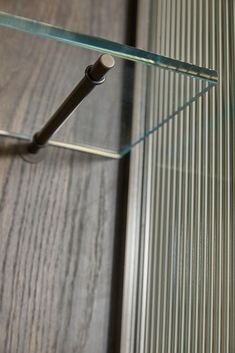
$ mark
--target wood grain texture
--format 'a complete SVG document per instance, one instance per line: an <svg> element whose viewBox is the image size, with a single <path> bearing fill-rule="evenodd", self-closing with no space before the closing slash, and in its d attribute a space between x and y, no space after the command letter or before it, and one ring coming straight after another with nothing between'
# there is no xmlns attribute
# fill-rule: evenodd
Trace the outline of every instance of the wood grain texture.
<svg viewBox="0 0 235 353"><path fill-rule="evenodd" d="M125 175L117 161L107 160L60 149L50 148L44 161L35 165L25 163L17 153L16 141L0 138L0 315L0 353L73 353L102 353L108 351L110 328L113 270L113 255L115 236L122 237L118 232L121 228L116 224L119 211L125 210L125 200L122 189L118 189L118 177ZM57 44L46 43L40 51L32 38L7 32L1 29L1 51L0 109L0 123L9 129L22 129L26 125L33 129L48 116L48 104L51 110L59 103L66 89L70 89L76 81L71 72L64 70L63 61L69 60L70 65L78 59L73 48L59 49ZM32 17L35 12L45 21L54 21L61 25L79 26L78 30L90 31L94 34L103 35L104 28L109 24L109 33L115 40L124 41L126 14L126 6L122 0L114 2L72 1L64 2L55 0L50 2L20 1L11 2L0 0L0 10L11 11L17 8L20 14ZM117 10L123 22L117 26ZM115 270L118 269L118 255ZM52 92L52 85L57 87ZM12 90L18 94L12 95ZM22 46L25 50L23 55Z"/></svg>

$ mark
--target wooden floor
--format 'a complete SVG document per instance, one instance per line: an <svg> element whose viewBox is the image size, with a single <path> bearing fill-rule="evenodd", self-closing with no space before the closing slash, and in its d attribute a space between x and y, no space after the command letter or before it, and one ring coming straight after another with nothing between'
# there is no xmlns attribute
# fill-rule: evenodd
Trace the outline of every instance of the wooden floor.
<svg viewBox="0 0 235 353"><path fill-rule="evenodd" d="M0 353L94 353L114 352L116 313L115 303L118 303L119 274L118 258L121 266L121 254L113 255L113 251L120 251L120 241L124 236L125 194L120 182L126 175L126 169L116 161L104 159L55 148L48 148L46 158L38 164L25 163L17 153L16 141L0 138L0 320ZM76 77L66 71L63 60L77 61L75 48L62 47L49 41L40 49L34 38L6 30L0 29L1 40L0 49L1 56L0 77L0 128L20 131L24 131L24 126L33 130L36 126L41 125L48 113L56 107L64 95L76 82ZM78 31L102 36L124 42L126 27L127 7L122 0L83 1L71 0L64 2L58 0L48 1L0 1L0 10L7 11L61 25L67 25Z"/></svg>

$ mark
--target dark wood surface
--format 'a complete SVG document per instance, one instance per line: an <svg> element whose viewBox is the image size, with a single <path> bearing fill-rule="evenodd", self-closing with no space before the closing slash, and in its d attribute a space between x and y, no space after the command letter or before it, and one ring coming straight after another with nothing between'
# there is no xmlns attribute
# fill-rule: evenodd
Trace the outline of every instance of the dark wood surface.
<svg viewBox="0 0 235 353"><path fill-rule="evenodd" d="M119 214L125 213L125 201L124 192L117 179L127 176L117 161L104 159L55 148L48 148L46 158L38 164L34 165L24 162L17 153L16 141L0 137L0 322L0 353L83 353L101 353L109 351L115 338L109 337L116 331L111 329L115 324L115 303L118 287L118 261L120 254L113 255L114 248L119 249L119 241L123 236L122 218ZM48 104L52 111L64 95L76 82L76 77L64 69L63 61L75 62L77 53L73 48L61 47L48 41L40 50L34 39L6 30L0 29L1 40L0 49L1 54L0 81L0 128L23 132L26 125L33 129L48 116ZM0 10L16 12L33 18L35 13L42 19L62 25L69 25L78 30L92 34L105 36L106 29L109 25L109 37L124 42L127 7L122 0L114 1L63 1L38 2L16 1L12 3L0 0ZM109 94L112 103L112 90ZM57 90L52 90L53 84Z"/></svg>

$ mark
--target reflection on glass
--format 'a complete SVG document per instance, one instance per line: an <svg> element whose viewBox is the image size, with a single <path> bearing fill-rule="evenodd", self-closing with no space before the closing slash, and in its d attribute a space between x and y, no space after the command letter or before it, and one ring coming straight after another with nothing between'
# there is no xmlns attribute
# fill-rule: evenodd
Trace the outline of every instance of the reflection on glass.
<svg viewBox="0 0 235 353"><path fill-rule="evenodd" d="M4 87L4 93L0 98L2 107L0 130L30 138L48 119L81 78L87 65L95 61L99 52L109 53L115 56L116 64L115 69L107 75L105 84L96 89L81 105L72 115L71 118L55 136L55 141L66 143L67 147L78 146L88 146L93 152L100 149L117 156L121 156L127 153L136 145L167 123L173 118L180 115L180 112L195 102L217 83L218 77L215 71L186 63L122 44L99 38L77 33L36 21L0 12L1 39L0 50L9 52L8 59L3 63L5 76L1 77L0 85ZM171 106L165 105L164 111L159 111L157 119L158 123L151 126L144 126L141 132L135 133L132 125L136 122L132 119L133 95L135 72L140 68L145 71L146 78L155 76L158 83L157 87L152 88L147 85L145 93L149 95L155 100L170 98ZM53 70L53 58L49 54L55 50L61 58L60 71L57 75ZM14 97L19 97L19 92L22 92L22 105L25 101L25 109L12 113L16 104ZM33 67L38 74L34 80L28 76ZM14 54L13 42L18 41L22 44ZM12 99L5 107L4 100L5 95L11 95ZM7 72L12 72L12 67L15 74L13 80L7 79ZM145 114L151 114L147 108L142 117L145 122ZM35 35L41 38L35 39ZM60 84L62 79L64 84Z"/></svg>

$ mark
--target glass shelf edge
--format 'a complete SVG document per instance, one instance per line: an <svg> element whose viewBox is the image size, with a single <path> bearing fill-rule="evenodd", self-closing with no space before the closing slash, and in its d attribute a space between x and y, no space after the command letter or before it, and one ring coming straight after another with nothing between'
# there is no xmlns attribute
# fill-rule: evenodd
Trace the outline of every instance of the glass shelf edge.
<svg viewBox="0 0 235 353"><path fill-rule="evenodd" d="M189 100L182 105L175 111L168 116L162 119L162 121L157 124L147 131L141 136L130 144L125 147L120 149L119 151L115 151L110 149L106 149L94 146L79 144L68 143L55 140L50 140L48 143L49 146L52 146L66 149L90 154L111 159L120 159L130 152L136 146L145 140L151 135L155 133L166 124L170 122L177 115L199 99L199 98L203 96L212 88L217 85L214 83L210 83L203 90L199 92ZM0 137L12 138L29 142L32 140L32 136L20 133L16 133L4 130L0 130Z"/></svg>
<svg viewBox="0 0 235 353"><path fill-rule="evenodd" d="M214 70L202 67L163 56L140 49L126 45L114 42L104 39L87 35L74 32L58 27L34 20L14 15L0 11L0 27L3 27L31 34L37 36L58 41L75 46L77 46L103 53L109 53L117 57L136 62L139 62L148 65L158 67L165 70L169 70L175 72L197 79L216 84L218 81L218 73Z"/></svg>
<svg viewBox="0 0 235 353"><path fill-rule="evenodd" d="M78 144L67 143L55 140L51 140L48 142L48 146L52 146L66 149L78 152L86 153L110 159L115 159L117 160L122 158L121 154L110 150L106 150L98 147ZM0 130L0 137L3 137L28 142L32 141L32 137L28 135L11 132L4 130Z"/></svg>
<svg viewBox="0 0 235 353"><path fill-rule="evenodd" d="M208 85L195 95L192 97L182 105L178 107L178 109L173 112L168 116L163 118L158 124L152 127L143 134L136 140L127 146L121 149L120 150L119 152L121 156L122 157L129 153L133 148L139 144L144 141L151 135L155 133L166 124L170 122L176 116L183 111L193 103L195 103L199 98L203 96L211 90L209 89L211 89L216 86L216 83L213 83L209 82Z"/></svg>

